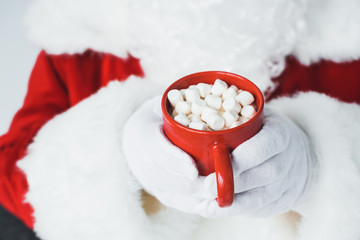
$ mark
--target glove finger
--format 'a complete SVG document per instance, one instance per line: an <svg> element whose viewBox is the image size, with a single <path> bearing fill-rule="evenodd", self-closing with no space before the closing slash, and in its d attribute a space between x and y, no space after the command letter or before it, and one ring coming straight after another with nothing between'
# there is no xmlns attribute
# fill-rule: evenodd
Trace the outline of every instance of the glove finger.
<svg viewBox="0 0 360 240"><path fill-rule="evenodd" d="M199 204L200 203L200 199L187 195L172 193L162 191L158 191L154 193L154 195L160 202L166 206L185 212L194 214L195 212L195 206Z"/></svg>
<svg viewBox="0 0 360 240"><path fill-rule="evenodd" d="M278 191L273 191L275 188L266 186L257 188L241 193L235 195L233 204L231 206L222 208L218 206L217 200L203 200L200 204L196 206L196 211L204 217L211 218L227 216L230 216L238 214L246 214L251 215L252 212L259 214L259 209L262 209L274 202L280 199L283 194L286 190Z"/></svg>
<svg viewBox="0 0 360 240"><path fill-rule="evenodd" d="M263 186L265 186L276 182L285 177L286 171L284 163L282 153L274 156L260 165L245 171L240 174L236 175L234 173L234 192L239 193ZM217 185L215 173L206 177L204 185L205 189L204 197L207 199L216 199L217 195Z"/></svg>
<svg viewBox="0 0 360 240"><path fill-rule="evenodd" d="M154 160L157 164L167 170L172 172L186 177L192 180L197 179L198 175L198 170L196 166L195 162L191 156L183 150L178 147L172 143L170 141L165 135L163 131L162 127L153 132L154 139L156 137L156 142L161 146L162 152L166 158L162 157L156 158Z"/></svg>
<svg viewBox="0 0 360 240"><path fill-rule="evenodd" d="M216 175L217 174L213 173L205 177L204 178L204 188L203 197L207 200L213 200L217 198L217 184Z"/></svg>
<svg viewBox="0 0 360 240"><path fill-rule="evenodd" d="M154 161L151 159L147 159L141 162L141 167L133 166L133 164L138 164L131 161L127 161L129 166L135 176L142 185L148 192L159 191L164 191L164 192L185 194L197 196L201 197L205 189L204 184L205 177L201 176L196 177L195 179L191 179L183 175L173 171L169 171L169 169L165 169L161 166L156 163L159 161ZM159 155L158 158L164 158L164 155ZM167 159L161 160L166 161ZM133 153L137 154L138 152Z"/></svg>
<svg viewBox="0 0 360 240"><path fill-rule="evenodd" d="M151 166L142 168L144 169L143 175L139 177L141 182L146 190L151 191L161 191L171 193L185 194L190 196L195 196L199 198L202 198L205 187L204 186L205 177L200 176L194 180L190 180L190 179L183 176L166 170L156 164L152 164ZM146 170L151 169L151 172Z"/></svg>
<svg viewBox="0 0 360 240"><path fill-rule="evenodd" d="M287 199L286 196L288 191L285 191L280 197L269 204L261 208L245 211L243 213L244 216L253 217L257 217L266 218L271 216L271 215L284 213L290 210L289 206L291 206L287 203Z"/></svg>
<svg viewBox="0 0 360 240"><path fill-rule="evenodd" d="M198 175L198 172L195 164L192 158L185 152L170 142L163 133L161 125L162 125L162 118L159 114L161 101L161 97L155 97L145 102L127 121L124 130L124 152L132 155L136 155L139 157L133 157L131 156L127 159L137 159L138 162L132 164L141 164L141 161L150 161L156 163L164 168L177 174L185 176L191 179L196 179Z"/></svg>
<svg viewBox="0 0 360 240"><path fill-rule="evenodd" d="M263 128L256 135L240 145L232 152L233 162L233 168L235 175L239 175L242 172L249 169L259 165L273 156L274 156L285 150L289 144L289 133L287 127L282 124L283 122L281 116L268 110L267 110L265 115Z"/></svg>

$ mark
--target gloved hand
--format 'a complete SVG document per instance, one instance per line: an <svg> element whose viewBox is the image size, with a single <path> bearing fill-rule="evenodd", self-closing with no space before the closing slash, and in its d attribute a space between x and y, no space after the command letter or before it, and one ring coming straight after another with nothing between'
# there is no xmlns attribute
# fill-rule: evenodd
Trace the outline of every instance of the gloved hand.
<svg viewBox="0 0 360 240"><path fill-rule="evenodd" d="M185 152L170 142L165 136L163 132L162 125L161 97L159 96L145 102L127 121L124 127L123 140L123 148L126 159L130 169L134 175L146 191L155 196L159 201L168 206L185 212L194 213L197 205L204 199L203 194L205 190L204 185L205 177L198 176L198 171L193 159Z"/></svg>
<svg viewBox="0 0 360 240"><path fill-rule="evenodd" d="M216 181L215 174L212 174L207 177L208 185L211 186L206 192L212 191L212 200L208 201L205 200L197 206L196 212L206 217L214 217L229 216L238 214L255 217L267 217L276 214L283 213L296 207L306 200L311 179L316 160L310 148L310 144L307 135L292 121L286 117L279 114L274 110L268 107L264 107L264 124L260 132L250 139L237 147L232 153L235 193L234 203L229 208L219 208L216 201Z"/></svg>
<svg viewBox="0 0 360 240"><path fill-rule="evenodd" d="M266 107L264 111L264 125L260 132L250 139L237 147L232 154L235 189L235 198L231 207L223 208L218 207L216 200L217 194L215 173L206 177L199 176L194 161L190 156L167 140L162 130L161 98L157 97L148 101L137 110L129 119L125 125L123 139L124 152L131 170L135 176L145 189L156 197L164 204L182 211L199 214L206 217L215 217L235 215L239 214L253 216L268 216L284 212L291 209L302 200L310 182L312 169L315 161L310 149L309 142L306 135L297 125L287 118Z"/></svg>

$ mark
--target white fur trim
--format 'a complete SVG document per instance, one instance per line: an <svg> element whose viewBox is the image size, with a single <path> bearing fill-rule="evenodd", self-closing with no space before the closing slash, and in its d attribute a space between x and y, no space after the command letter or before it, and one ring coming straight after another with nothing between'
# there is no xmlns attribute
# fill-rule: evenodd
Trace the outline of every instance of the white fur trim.
<svg viewBox="0 0 360 240"><path fill-rule="evenodd" d="M321 94L309 92L300 94L292 98L283 98L272 101L269 105L275 108L281 113L286 115L298 124L308 135L312 143L313 147L318 163L318 169L314 178L313 184L308 194L308 201L297 209L302 216L301 224L298 227L299 239L304 240L314 239L319 240L360 240L360 150L359 138L360 134L360 106L357 104L346 104Z"/></svg>
<svg viewBox="0 0 360 240"><path fill-rule="evenodd" d="M89 48L100 51L112 53L126 58L128 45L126 36L127 10L124 6L127 1L107 0L103 1L99 0L77 0L73 1L51 0L33 0L25 17L25 23L28 28L28 36L35 44L49 52L54 54L71 53L80 53Z"/></svg>
<svg viewBox="0 0 360 240"><path fill-rule="evenodd" d="M122 127L127 118L142 101L158 92L151 83L131 77L125 82L113 82L92 96L47 123L38 133L33 143L29 147L27 156L19 162L19 166L25 171L29 185L29 191L26 198L34 208L35 222L35 230L42 239L53 240L62 239L75 240L124 239L128 240L159 239L184 239L196 226L197 217L170 209L165 209L150 218L144 213L140 199L141 188L129 171L122 152L121 137Z"/></svg>
<svg viewBox="0 0 360 240"><path fill-rule="evenodd" d="M157 0L153 1L139 0L34 0L26 18L29 38L39 46L51 53L79 53L88 48L126 57L128 52L141 59L146 75L161 85L165 86L177 79L190 73L209 70L219 70L237 73L251 79L263 90L274 86L269 79L277 76L283 71L285 57L293 53L302 63L309 64L324 59L339 62L360 59L360 29L358 25L360 18L358 11L360 4L359 0L299 0L252 1L242 0L187 0L179 1Z"/></svg>
<svg viewBox="0 0 360 240"><path fill-rule="evenodd" d="M185 0L179 1L157 0L153 1L141 0L74 0L70 1L56 0L35 0L27 17L30 38L43 48L52 53L75 52L81 52L87 48L108 52L122 56L126 56L126 51L141 59L141 63L148 78L164 86L185 75L195 72L209 70L219 70L233 72L247 77L253 81L263 90L272 86L270 78L278 76L284 68L284 59L293 49L299 27L303 26L303 13L304 5L303 1L276 0L271 2L264 0L254 2L246 0Z"/></svg>
<svg viewBox="0 0 360 240"><path fill-rule="evenodd" d="M305 24L302 32L299 34L294 53L301 62L305 64L309 64L324 59L331 60L337 62L356 60L360 58L360 26L359 28L360 16L359 12L360 6L360 1L356 0L348 0L344 1L340 0L309 0L307 9L305 15Z"/></svg>

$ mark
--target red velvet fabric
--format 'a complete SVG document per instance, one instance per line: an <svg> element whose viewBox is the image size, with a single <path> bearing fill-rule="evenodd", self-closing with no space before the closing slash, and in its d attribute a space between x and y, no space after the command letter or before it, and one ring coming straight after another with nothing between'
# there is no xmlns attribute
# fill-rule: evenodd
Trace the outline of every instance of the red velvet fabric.
<svg viewBox="0 0 360 240"><path fill-rule="evenodd" d="M66 54L60 55L49 55L44 51L40 52L30 77L27 94L23 105L13 118L11 125L7 133L0 137L0 204L24 222L28 227L32 228L34 223L32 216L32 209L30 205L24 202L24 196L28 188L27 182L25 176L16 165L17 160L21 159L26 153L26 149L38 131L45 123L56 115L64 111L95 92L113 80L118 80L122 81L132 74L139 76L143 76L143 72L138 59L130 56L126 59L122 59L109 54L100 53L89 50L81 54L70 55Z"/></svg>
<svg viewBox="0 0 360 240"><path fill-rule="evenodd" d="M39 55L29 80L28 91L22 108L17 112L7 133L0 137L0 204L22 220L28 226L32 229L34 222L31 205L24 203L24 195L27 191L28 187L25 175L16 167L16 162L26 154L26 149L40 128L49 120L56 115L64 111L95 92L115 79L122 81L132 74L139 76L144 75L138 59L130 56L125 60L112 55L89 50L81 54L48 55L44 50ZM298 91L307 91L311 90L326 93L343 101L360 103L360 60L347 63L335 63L328 61L324 61L308 66L301 65L295 58L288 57L286 68L282 75L274 80L279 85L271 97L290 95Z"/></svg>
<svg viewBox="0 0 360 240"><path fill-rule="evenodd" d="M291 95L297 92L314 91L326 94L345 102L353 102L360 103L360 60L350 62L338 63L330 61L323 61L307 66L301 64L298 60L293 57L288 57L286 63L286 67L283 73L279 77L274 80L277 85L276 91L272 93L271 97L274 97Z"/></svg>

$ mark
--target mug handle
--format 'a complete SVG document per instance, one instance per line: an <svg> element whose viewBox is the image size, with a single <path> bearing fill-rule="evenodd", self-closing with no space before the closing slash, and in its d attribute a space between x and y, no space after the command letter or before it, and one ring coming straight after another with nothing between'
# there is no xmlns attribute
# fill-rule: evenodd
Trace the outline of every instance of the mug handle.
<svg viewBox="0 0 360 240"><path fill-rule="evenodd" d="M214 161L214 166L216 175L217 183L218 198L217 201L219 206L222 207L230 206L233 202L234 198L234 186L233 173L230 153L228 147L224 144L215 143L212 147L211 150L212 157Z"/></svg>

